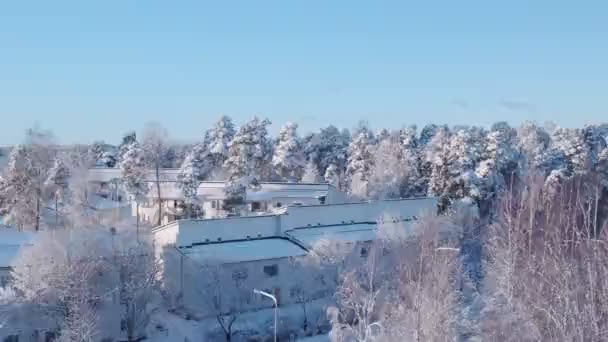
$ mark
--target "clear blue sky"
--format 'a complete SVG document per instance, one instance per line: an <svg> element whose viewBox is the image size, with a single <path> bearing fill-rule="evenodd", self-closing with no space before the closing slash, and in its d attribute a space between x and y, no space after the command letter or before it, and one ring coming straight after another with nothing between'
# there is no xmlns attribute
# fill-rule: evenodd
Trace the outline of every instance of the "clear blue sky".
<svg viewBox="0 0 608 342"><path fill-rule="evenodd" d="M160 121L174 137L184 140L196 139L220 113L231 115L238 123L256 114L272 119L275 128L287 120L299 122L304 132L331 123L350 128L360 119L366 119L375 127L396 127L409 123L488 124L494 121L553 120L564 126L578 126L607 119L608 83L608 1L391 1L146 1L3 1L0 7L0 144L20 142L24 129L36 123L55 132L62 142L88 142L99 138L116 143L124 131L141 128L146 121Z"/></svg>

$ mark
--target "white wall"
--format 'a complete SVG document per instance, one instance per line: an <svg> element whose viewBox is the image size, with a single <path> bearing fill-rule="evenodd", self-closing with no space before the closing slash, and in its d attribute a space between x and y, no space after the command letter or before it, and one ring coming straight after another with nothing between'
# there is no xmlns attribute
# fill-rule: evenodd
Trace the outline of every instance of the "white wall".
<svg viewBox="0 0 608 342"><path fill-rule="evenodd" d="M423 198L419 199L395 200L329 205L290 207L287 214L282 216L281 221L281 226L282 232L296 228L321 225L331 225L349 223L374 222L384 217L396 218L402 220L414 216L418 216L425 211L436 210L436 199L432 198Z"/></svg>
<svg viewBox="0 0 608 342"><path fill-rule="evenodd" d="M335 291L333 282L324 280L334 277L329 274L324 278L315 277L310 273L300 272L296 259L285 258L218 265L202 265L191 260L186 256L182 256L176 251L167 251L164 256L168 263L164 273L165 285L174 293L179 293L183 289L183 300L174 304L181 304L191 312L195 313L201 317L216 316L219 309L225 311L232 306L238 307L241 312L273 307L272 302L253 293L254 288L272 292L277 288L280 306L295 305L301 297L291 296L293 290L298 287L306 289L308 298L329 298ZM274 276L267 275L264 271L264 266L278 265L278 273ZM180 268L183 261L183 283L180 282Z"/></svg>
<svg viewBox="0 0 608 342"><path fill-rule="evenodd" d="M278 236L281 234L279 216L270 215L270 216L239 217L222 219L202 220L183 220L177 221L179 232L178 231L177 242L178 246L187 246L196 243L212 242L232 240L245 239L249 236L252 238Z"/></svg>

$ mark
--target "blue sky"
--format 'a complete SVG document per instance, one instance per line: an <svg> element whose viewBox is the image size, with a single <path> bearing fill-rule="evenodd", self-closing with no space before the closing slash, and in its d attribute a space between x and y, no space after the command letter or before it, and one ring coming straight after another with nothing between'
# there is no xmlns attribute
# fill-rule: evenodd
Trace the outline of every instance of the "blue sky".
<svg viewBox="0 0 608 342"><path fill-rule="evenodd" d="M374 127L399 127L404 124L446 123L488 125L500 119L516 124L528 118L539 121L553 120L564 126L576 126L605 120L608 83L608 1L394 1L139 1L99 1L4 1L0 6L0 144L20 142L24 129L36 123L55 132L62 142L87 142L100 139L116 143L124 131L142 128L145 121L160 121L175 139L194 140L221 114L231 115L238 124L254 115L270 117L275 129L287 120L299 122L304 132L332 123L350 128L363 118Z"/></svg>

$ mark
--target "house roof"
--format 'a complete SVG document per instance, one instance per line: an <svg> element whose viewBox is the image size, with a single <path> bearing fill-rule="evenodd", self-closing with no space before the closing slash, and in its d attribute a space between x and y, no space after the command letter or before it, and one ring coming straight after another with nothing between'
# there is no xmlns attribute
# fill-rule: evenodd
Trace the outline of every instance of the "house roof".
<svg viewBox="0 0 608 342"><path fill-rule="evenodd" d="M301 256L305 255L308 252L296 244L284 238L268 238L239 241L233 241L217 243L202 244L180 249L187 257L201 264L216 263L237 263L241 262L265 260Z"/></svg>

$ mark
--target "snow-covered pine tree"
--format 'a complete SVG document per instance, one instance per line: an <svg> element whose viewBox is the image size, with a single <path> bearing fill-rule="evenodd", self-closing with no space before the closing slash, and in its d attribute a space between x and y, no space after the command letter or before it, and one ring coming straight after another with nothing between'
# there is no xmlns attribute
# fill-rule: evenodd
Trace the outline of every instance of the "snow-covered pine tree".
<svg viewBox="0 0 608 342"><path fill-rule="evenodd" d="M449 178L448 163L450 136L448 129L443 127L437 130L429 142L425 145L425 162L427 165L429 174L428 193L429 196L442 197L448 188L449 182ZM441 206L447 206L448 203L442 203Z"/></svg>
<svg viewBox="0 0 608 342"><path fill-rule="evenodd" d="M10 156L9 163L3 178L2 192L1 196L3 199L0 214L4 216L7 223L14 224L17 228L21 230L35 225L40 199L38 194L34 166L26 148L24 145L17 145L12 150Z"/></svg>
<svg viewBox="0 0 608 342"><path fill-rule="evenodd" d="M209 174L208 156L208 152L203 144L196 144L187 155L180 168L177 178L177 185L184 195L188 217L193 218L197 217L201 212L198 194L199 183L204 180Z"/></svg>
<svg viewBox="0 0 608 342"><path fill-rule="evenodd" d="M364 199L368 197L368 188L374 164L374 137L371 131L366 127L359 127L358 133L350 144L348 150L348 155L346 173L345 177L348 183L349 189L349 194L354 197Z"/></svg>
<svg viewBox="0 0 608 342"><path fill-rule="evenodd" d="M88 151L89 167L100 167L104 166L102 163L102 159L105 151L105 147L104 149L105 143L102 141L94 141L89 147Z"/></svg>
<svg viewBox="0 0 608 342"><path fill-rule="evenodd" d="M297 132L298 125L294 123L288 122L280 130L278 139L276 141L272 163L275 170L282 180L293 181L299 181L304 173L305 161L303 150L303 146Z"/></svg>
<svg viewBox="0 0 608 342"><path fill-rule="evenodd" d="M347 150L351 139L349 132L345 130L341 132L334 126L329 126L321 129L319 133L311 134L305 138L305 152L307 161L317 168L317 175L321 176L325 174L327 168L332 164L336 166L340 174L344 173L346 166L346 160ZM345 186L344 179L339 182Z"/></svg>
<svg viewBox="0 0 608 342"><path fill-rule="evenodd" d="M308 162L306 165L303 176L301 181L304 183L318 183L322 181L320 175L319 177L318 171L316 165L312 162Z"/></svg>
<svg viewBox="0 0 608 342"><path fill-rule="evenodd" d="M543 166L541 165L547 163L542 160L546 160L545 154L547 151L551 139L548 133L542 127L531 121L525 121L520 126L517 133L517 148L521 156L519 168L522 174L534 172Z"/></svg>
<svg viewBox="0 0 608 342"><path fill-rule="evenodd" d="M148 173L148 169L145 157L145 153L138 143L134 142L127 148L120 165L123 185L129 194L131 195L137 206L137 225L139 225L139 206L141 202L150 190L148 180L147 182Z"/></svg>
<svg viewBox="0 0 608 342"><path fill-rule="evenodd" d="M420 172L422 165L422 161L419 141L417 138L417 127L413 125L408 127L404 128L399 131L399 140L402 148L401 155L402 163L406 171L403 176L405 176L400 193L401 197L423 196L427 193L428 183L428 177L426 180Z"/></svg>
<svg viewBox="0 0 608 342"><path fill-rule="evenodd" d="M340 188L340 184L341 176L340 174L337 166L333 164L330 164L327 168L324 177L325 182L339 189Z"/></svg>
<svg viewBox="0 0 608 342"><path fill-rule="evenodd" d="M585 173L593 163L592 152L586 142L583 131L579 129L557 128L554 132L552 136L550 148L561 152L565 158L566 168L570 175Z"/></svg>
<svg viewBox="0 0 608 342"><path fill-rule="evenodd" d="M486 202L495 198L497 194L505 189L505 185L510 183L518 177L517 168L519 161L519 154L516 148L516 131L505 122L496 122L491 128L484 138L485 142L480 161L476 167L475 172L478 181L474 190L476 197L480 202Z"/></svg>
<svg viewBox="0 0 608 342"><path fill-rule="evenodd" d="M117 164L121 163L124 155L128 149L131 144L137 142L137 136L135 131L131 131L124 134L122 138L121 142L118 148Z"/></svg>
<svg viewBox="0 0 608 342"><path fill-rule="evenodd" d="M472 197L477 200L478 194L470 190L475 189L478 180L474 171L479 161L483 147L482 135L478 129L474 128L460 128L450 138L448 153L448 171L449 181L447 191L444 191L444 195L451 199L461 199L467 197Z"/></svg>
<svg viewBox="0 0 608 342"><path fill-rule="evenodd" d="M232 180L239 179L246 176L251 176L258 180L267 180L270 173L270 161L272 154L272 145L271 140L268 135L267 126L272 123L267 119L261 120L255 116L254 118L240 127L229 145L228 157L224 164L224 171L228 180Z"/></svg>
<svg viewBox="0 0 608 342"><path fill-rule="evenodd" d="M228 153L228 157L224 164L224 172L227 178L226 184L224 188L225 196L224 205L224 209L239 215L245 203L246 189L252 184L258 184L259 181L268 179L271 171L270 163L272 155L272 142L268 135L267 128L270 123L268 119L261 120L256 117L253 119L241 126L230 143Z"/></svg>
<svg viewBox="0 0 608 342"><path fill-rule="evenodd" d="M212 170L211 178L216 179L224 179L222 174L223 172L223 166L228 156L228 154L230 143L233 139L235 134L235 130L234 125L230 117L226 116L221 116L217 122L215 122L213 126L206 131L204 139L204 144L209 152L208 157L210 166Z"/></svg>

